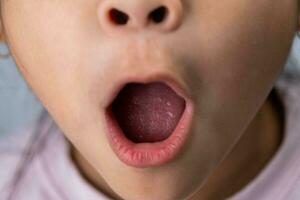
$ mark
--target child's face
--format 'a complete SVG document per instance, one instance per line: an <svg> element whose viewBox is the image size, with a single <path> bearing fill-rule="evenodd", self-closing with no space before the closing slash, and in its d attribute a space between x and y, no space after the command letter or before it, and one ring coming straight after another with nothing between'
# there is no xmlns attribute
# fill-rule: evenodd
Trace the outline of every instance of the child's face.
<svg viewBox="0 0 300 200"><path fill-rule="evenodd" d="M42 0L3 0L2 5L2 21L9 46L18 66L29 84L73 144L92 165L116 193L127 199L182 199L196 191L201 184L238 139L263 103L284 65L297 27L298 11L298 2L294 0L182 0L157 0L153 1L131 0ZM182 84L194 102L195 110L189 138L184 153L165 165L148 168L135 168L120 161L110 147L106 135L107 130L104 106L117 83L127 77L142 77L154 74L173 77ZM175 13L175 21L141 26L140 21L154 8L165 4L170 13ZM105 7L108 4L132 14L131 19L137 23L115 27L112 21L105 21ZM182 5L182 10L172 10Z"/></svg>

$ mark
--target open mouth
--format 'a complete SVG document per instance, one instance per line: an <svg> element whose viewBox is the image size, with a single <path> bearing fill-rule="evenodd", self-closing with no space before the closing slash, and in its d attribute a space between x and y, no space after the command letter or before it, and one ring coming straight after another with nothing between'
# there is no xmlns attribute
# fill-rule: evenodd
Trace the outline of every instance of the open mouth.
<svg viewBox="0 0 300 200"><path fill-rule="evenodd" d="M137 83L129 83L121 90L117 97L113 102L112 107L112 112L121 129L126 137L135 143L150 142L158 142L164 140L170 136L177 125L185 108L185 100L174 92L172 89L162 82L152 82L147 84Z"/></svg>
<svg viewBox="0 0 300 200"><path fill-rule="evenodd" d="M122 87L106 110L106 115L107 123L109 128L108 133L108 139L112 148L120 160L128 165L136 167L150 167L159 166L168 163L176 157L186 141L192 119L193 111L193 105L190 100L180 95L171 87L163 81L153 81L147 83L129 82Z"/></svg>

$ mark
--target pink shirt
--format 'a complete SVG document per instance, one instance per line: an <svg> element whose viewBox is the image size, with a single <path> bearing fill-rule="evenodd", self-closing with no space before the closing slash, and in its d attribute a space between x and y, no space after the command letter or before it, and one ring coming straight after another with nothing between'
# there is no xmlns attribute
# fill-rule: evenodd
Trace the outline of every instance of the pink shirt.
<svg viewBox="0 0 300 200"><path fill-rule="evenodd" d="M104 200L111 199L98 191L83 178L70 158L70 146L66 139L47 112L43 112L37 125L29 126L24 132L17 134L12 134L0 140L0 200L10 200L14 199L19 200ZM229 199L232 200L300 200L300 80L291 79L283 75L278 81L275 86L281 99L284 104L285 114L285 126L284 139L279 149L262 171L245 187ZM17 184L12 184L13 177L19 177ZM9 199L9 192L13 189L14 198Z"/></svg>

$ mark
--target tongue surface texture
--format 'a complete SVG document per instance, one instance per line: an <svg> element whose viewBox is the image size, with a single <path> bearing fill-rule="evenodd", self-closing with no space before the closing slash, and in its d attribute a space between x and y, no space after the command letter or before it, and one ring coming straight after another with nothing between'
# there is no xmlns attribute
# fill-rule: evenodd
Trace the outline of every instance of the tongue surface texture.
<svg viewBox="0 0 300 200"><path fill-rule="evenodd" d="M112 105L112 111L120 127L128 139L136 143L147 142L156 142L161 141L170 136L178 123L185 108L185 100L176 94L172 89L162 82L152 82L147 84L137 83L129 83L119 93Z"/></svg>

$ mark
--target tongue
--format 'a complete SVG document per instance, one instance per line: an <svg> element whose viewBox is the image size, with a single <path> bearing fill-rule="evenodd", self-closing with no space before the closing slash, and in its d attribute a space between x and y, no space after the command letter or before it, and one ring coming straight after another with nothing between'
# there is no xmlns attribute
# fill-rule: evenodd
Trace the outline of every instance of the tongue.
<svg viewBox="0 0 300 200"><path fill-rule="evenodd" d="M179 96L169 87L167 85L160 82L153 82L148 84L134 83L127 84L120 92L112 105L112 111L120 127L128 139L136 143L145 142L156 142L161 141L169 137L175 128L185 108L185 100Z"/></svg>

